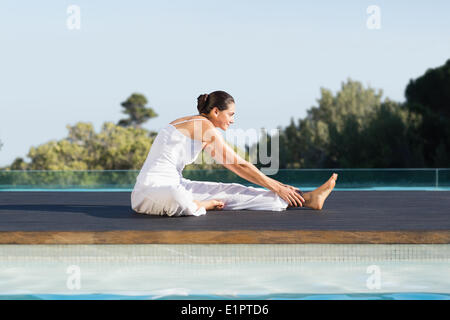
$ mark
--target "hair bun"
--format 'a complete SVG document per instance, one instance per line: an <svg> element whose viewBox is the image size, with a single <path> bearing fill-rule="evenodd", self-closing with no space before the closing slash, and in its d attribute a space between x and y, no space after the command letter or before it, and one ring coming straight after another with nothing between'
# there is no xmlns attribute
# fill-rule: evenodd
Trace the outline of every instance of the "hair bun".
<svg viewBox="0 0 450 320"><path fill-rule="evenodd" d="M205 93L198 96L197 101L197 108L200 114L205 113L203 114L208 114L213 108L217 107L220 111L228 109L228 105L235 102L232 96L224 91L214 91L209 94Z"/></svg>
<svg viewBox="0 0 450 320"><path fill-rule="evenodd" d="M207 93L205 94L200 95L197 99L198 105L197 103L197 108L200 113L202 113L205 108L207 104L207 102L206 104L209 95Z"/></svg>

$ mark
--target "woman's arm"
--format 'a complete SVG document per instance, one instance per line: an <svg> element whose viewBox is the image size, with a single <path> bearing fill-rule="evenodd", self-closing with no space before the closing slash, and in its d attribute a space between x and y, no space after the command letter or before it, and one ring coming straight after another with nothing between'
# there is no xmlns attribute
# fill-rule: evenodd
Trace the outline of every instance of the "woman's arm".
<svg viewBox="0 0 450 320"><path fill-rule="evenodd" d="M241 177L251 182L267 188L277 194L282 198L288 202L292 206L302 206L305 201L303 197L303 193L299 189L292 186L286 185L280 182L265 175L251 163L247 162L247 163L231 165L224 164L224 167L235 173Z"/></svg>
<svg viewBox="0 0 450 320"><path fill-rule="evenodd" d="M236 174L242 178L248 181L266 188L277 193L278 193L281 185L281 183L265 175L255 166L248 162L240 164L223 164L223 166Z"/></svg>
<svg viewBox="0 0 450 320"><path fill-rule="evenodd" d="M298 189L291 186L285 185L265 175L257 168L252 164L242 158L225 142L223 138L214 128L210 128L208 134L204 136L204 141L208 141L205 149L217 163L221 164L226 168L248 181L266 188L276 193L285 200L292 206L301 206L305 201L298 191Z"/></svg>

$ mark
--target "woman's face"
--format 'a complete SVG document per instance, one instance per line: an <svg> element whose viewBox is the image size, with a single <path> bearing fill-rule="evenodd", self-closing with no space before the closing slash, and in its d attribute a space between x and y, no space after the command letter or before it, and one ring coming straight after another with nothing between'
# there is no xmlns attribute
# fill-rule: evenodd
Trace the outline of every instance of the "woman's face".
<svg viewBox="0 0 450 320"><path fill-rule="evenodd" d="M234 103L230 103L229 105L228 103L228 109L220 111L219 109L215 107L211 112L213 116L210 119L216 127L218 127L225 131L233 122L234 124L235 105Z"/></svg>

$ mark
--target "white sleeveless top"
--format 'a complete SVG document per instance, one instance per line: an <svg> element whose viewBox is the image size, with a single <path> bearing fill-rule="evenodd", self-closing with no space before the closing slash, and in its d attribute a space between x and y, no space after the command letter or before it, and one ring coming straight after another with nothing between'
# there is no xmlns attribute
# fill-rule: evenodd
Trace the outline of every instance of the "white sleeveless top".
<svg viewBox="0 0 450 320"><path fill-rule="evenodd" d="M189 119L172 124L168 124L165 128L161 129L155 138L142 168L136 179L136 183L135 188L156 185L170 185L181 183L182 173L185 166L194 162L202 150L202 141L193 139L180 132L174 125L190 121L199 120L208 120L206 119Z"/></svg>

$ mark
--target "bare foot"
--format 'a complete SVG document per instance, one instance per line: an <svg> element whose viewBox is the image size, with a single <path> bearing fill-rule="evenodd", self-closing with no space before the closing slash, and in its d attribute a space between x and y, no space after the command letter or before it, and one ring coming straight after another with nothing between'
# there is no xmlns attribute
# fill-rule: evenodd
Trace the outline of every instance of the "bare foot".
<svg viewBox="0 0 450 320"><path fill-rule="evenodd" d="M329 195L335 186L338 175L335 173L333 173L329 180L315 190L311 192L305 193L303 197L304 197L305 201L304 206L317 210L321 210L326 199Z"/></svg>
<svg viewBox="0 0 450 320"><path fill-rule="evenodd" d="M194 201L199 207L203 207L207 210L219 210L223 209L224 205L224 202L219 200L214 200L200 201L194 200Z"/></svg>

